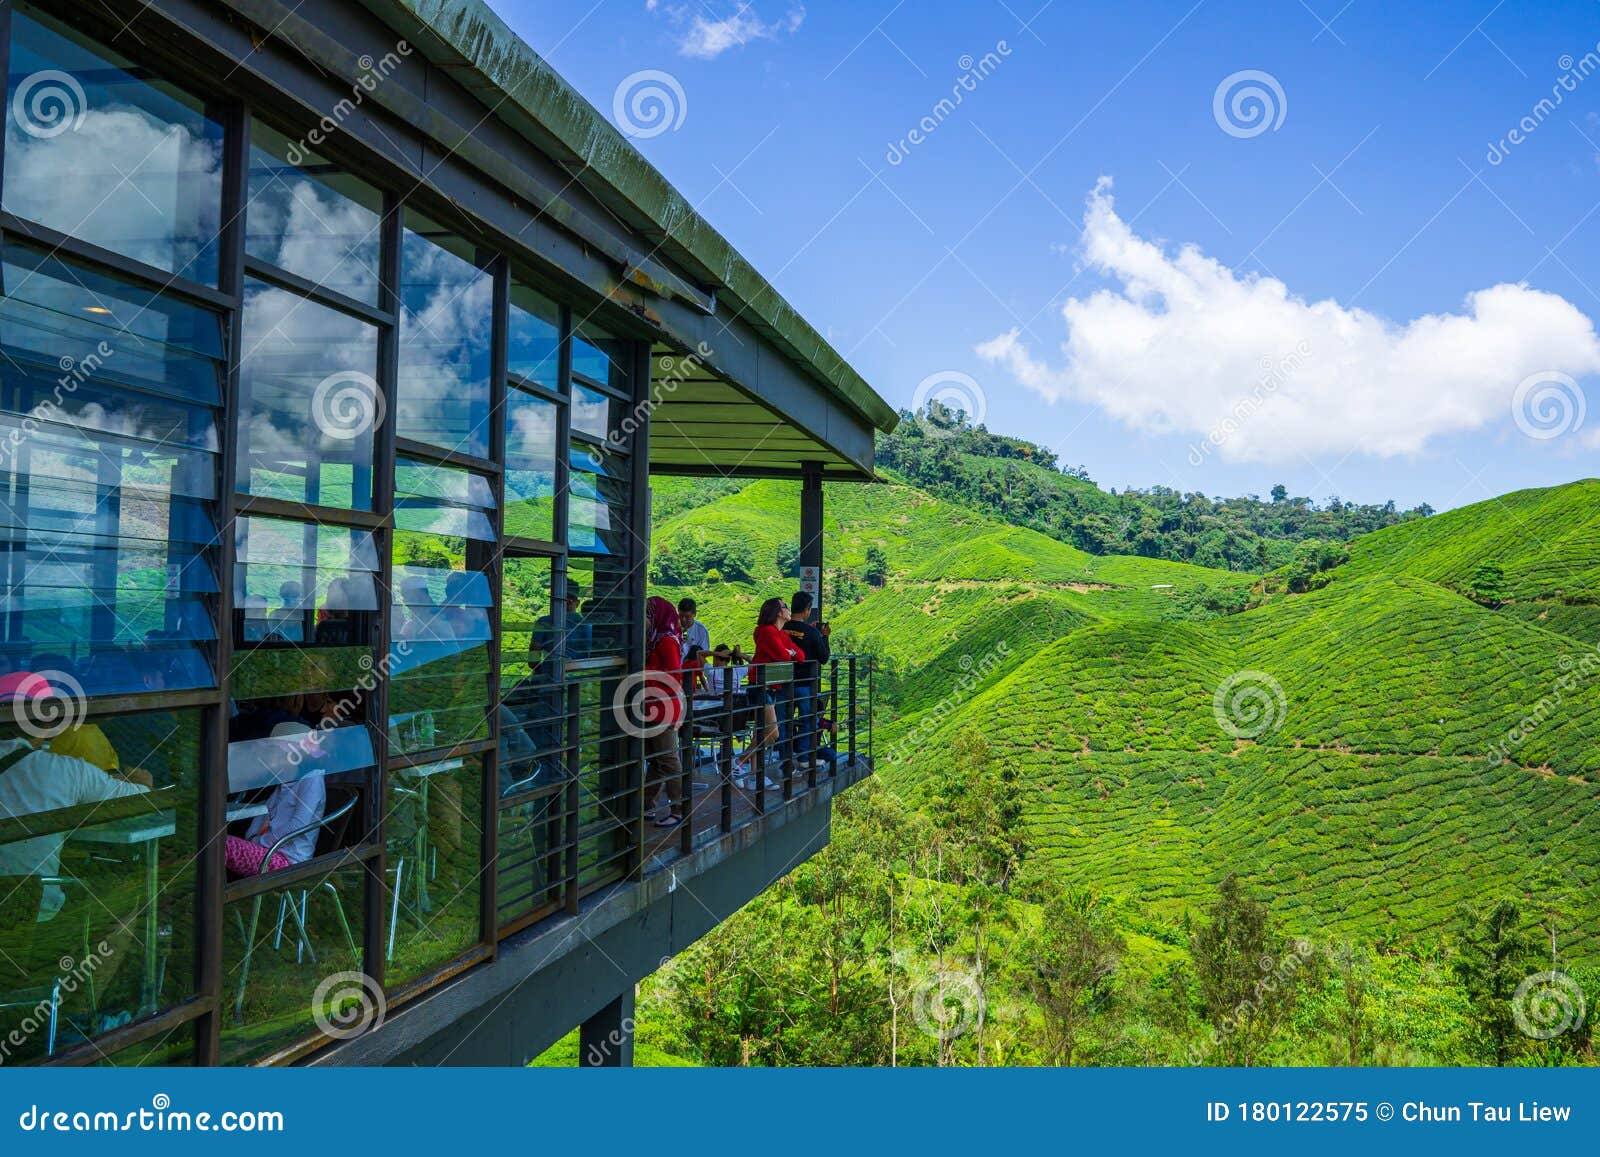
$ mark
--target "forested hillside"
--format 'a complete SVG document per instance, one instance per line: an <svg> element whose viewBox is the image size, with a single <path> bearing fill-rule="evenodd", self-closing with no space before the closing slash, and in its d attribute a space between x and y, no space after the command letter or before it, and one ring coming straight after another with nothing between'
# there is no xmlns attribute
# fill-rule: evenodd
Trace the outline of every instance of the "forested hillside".
<svg viewBox="0 0 1600 1157"><path fill-rule="evenodd" d="M1059 468L1055 454L1037 445L972 427L963 416L938 410L931 413L903 413L898 429L878 442L878 465L893 476L940 497L963 502L1088 551L1166 559L1243 572L1259 572L1289 564L1299 543L1311 541L1346 541L1378 529L1421 519L1432 512L1427 505L1400 512L1392 501L1378 506L1349 503L1331 495L1320 503L1273 485L1266 500L1254 495L1220 499L1161 486L1108 492L1095 485L1081 468Z"/></svg>

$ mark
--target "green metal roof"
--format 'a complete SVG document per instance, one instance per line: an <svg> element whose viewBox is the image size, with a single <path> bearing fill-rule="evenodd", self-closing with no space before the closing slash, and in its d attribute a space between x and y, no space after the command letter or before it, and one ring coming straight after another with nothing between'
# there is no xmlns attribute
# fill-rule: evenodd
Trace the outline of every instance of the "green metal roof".
<svg viewBox="0 0 1600 1157"><path fill-rule="evenodd" d="M433 34L416 40L413 46L485 102L497 117L526 136L573 173L574 179L631 229L659 247L659 252L720 297L729 298L758 331L878 430L891 431L899 420L896 412L756 270L721 234L717 232L626 138L480 0L363 0L364 6L401 30L419 24Z"/></svg>

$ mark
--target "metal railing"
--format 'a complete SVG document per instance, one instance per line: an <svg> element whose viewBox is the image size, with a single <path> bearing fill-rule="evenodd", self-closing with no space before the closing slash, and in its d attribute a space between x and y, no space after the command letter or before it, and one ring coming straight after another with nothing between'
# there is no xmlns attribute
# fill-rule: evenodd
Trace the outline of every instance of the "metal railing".
<svg viewBox="0 0 1600 1157"><path fill-rule="evenodd" d="M683 687L681 724L647 740L641 844L649 851L641 868L647 874L705 842L754 822L776 807L840 778L870 772L872 733L872 663L867 656L846 653L821 663L689 666L671 675Z"/></svg>

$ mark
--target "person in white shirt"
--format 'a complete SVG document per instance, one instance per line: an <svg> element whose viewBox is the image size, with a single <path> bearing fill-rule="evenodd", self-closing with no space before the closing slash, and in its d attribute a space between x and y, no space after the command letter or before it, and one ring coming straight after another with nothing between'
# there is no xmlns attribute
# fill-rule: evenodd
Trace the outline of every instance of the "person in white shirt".
<svg viewBox="0 0 1600 1157"><path fill-rule="evenodd" d="M0 740L0 820L25 818L76 806L146 793L146 786L116 778L85 760L34 748L26 739ZM28 876L51 877L60 875L60 852L71 829L0 845L0 876ZM42 888L38 921L54 920L66 901L61 886L51 883Z"/></svg>
<svg viewBox="0 0 1600 1157"><path fill-rule="evenodd" d="M697 604L694 599L686 597L681 599L677 607L684 650L686 654L697 648L703 653L711 651L709 632L704 623L697 619Z"/></svg>

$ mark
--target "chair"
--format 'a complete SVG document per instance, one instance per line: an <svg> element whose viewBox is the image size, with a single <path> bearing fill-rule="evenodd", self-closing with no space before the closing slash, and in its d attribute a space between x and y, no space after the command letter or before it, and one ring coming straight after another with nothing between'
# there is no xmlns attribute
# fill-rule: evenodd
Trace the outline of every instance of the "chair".
<svg viewBox="0 0 1600 1157"><path fill-rule="evenodd" d="M29 941L29 948L37 948L32 942L45 885L63 886L79 883L69 876L23 876L0 876L0 934L18 934ZM0 989L0 1009L35 1009L47 1003L49 1007L45 1056L54 1055L61 1021L62 988L64 981L53 954L45 953L50 958L47 967L53 975L51 982L9 990ZM7 961L19 968L26 967L15 958L30 962L33 952L26 949L19 951L12 945L6 954ZM97 1007L91 978L88 991L91 1019ZM87 956L87 924L85 930L83 955ZM11 945L11 935L6 936L7 945Z"/></svg>
<svg viewBox="0 0 1600 1157"><path fill-rule="evenodd" d="M323 855L342 846L350 815L360 800L360 793L354 790L329 787L326 802L335 805L319 820L295 830L278 839L263 858L257 876L268 875L271 861L285 845L311 831L318 831L318 838L313 857ZM298 931L296 962L300 964L304 954L309 954L313 963L318 961L306 928L308 903L311 889L301 888L299 904L295 902L290 889L279 890L280 906L274 940L274 949L280 948L285 917L292 916ZM244 954L235 1006L235 1019L243 1020L243 1005L264 895L263 891L254 897L248 931L244 926L243 918L236 913L244 939ZM332 898L335 912L353 956L360 954L336 888L331 881L324 880L318 889L326 888Z"/></svg>

